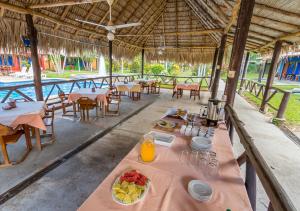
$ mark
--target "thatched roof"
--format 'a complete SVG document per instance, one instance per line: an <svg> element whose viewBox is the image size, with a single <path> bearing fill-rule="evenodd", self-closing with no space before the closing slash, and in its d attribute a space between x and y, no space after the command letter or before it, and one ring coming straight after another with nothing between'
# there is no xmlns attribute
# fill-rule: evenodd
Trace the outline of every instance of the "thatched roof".
<svg viewBox="0 0 300 211"><path fill-rule="evenodd" d="M214 50L219 45L221 34L228 31L228 44L232 44L240 0L119 0L115 0L112 9L112 19L114 24L119 24L135 22L141 22L142 26L117 30L114 42L113 54L117 57L131 57L140 53L142 48L145 48L147 58L152 59L162 58L190 62L211 62ZM86 20L106 25L109 19L108 14L109 6L104 0L90 0L86 3L82 3L84 0L0 0L0 47L6 50L15 52L24 50L19 36L26 34L25 14L30 12L34 17L34 22L39 34L39 49L45 52L64 50L68 53L79 53L85 50L107 53L107 44L106 31L99 27L80 23L76 19ZM300 40L300 0L256 0L254 12L252 19L246 49L254 51L267 52L272 49L276 40L281 39L287 41L291 44L297 45ZM163 55L158 55L159 49L163 49Z"/></svg>

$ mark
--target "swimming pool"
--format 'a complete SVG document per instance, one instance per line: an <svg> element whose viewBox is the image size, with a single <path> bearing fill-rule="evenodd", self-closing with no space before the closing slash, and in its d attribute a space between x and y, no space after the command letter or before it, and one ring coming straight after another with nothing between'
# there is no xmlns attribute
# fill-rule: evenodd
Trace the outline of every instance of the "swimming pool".
<svg viewBox="0 0 300 211"><path fill-rule="evenodd" d="M0 87L13 86L14 86L33 83L33 81L21 81L17 82L0 82ZM34 92L34 87L28 87L19 89L19 90L34 100L36 100L35 91ZM70 90L72 85L72 82L69 83L59 84L60 89L66 93L69 93ZM43 86L43 94L44 98L46 98L50 92L53 85L46 85L48 86ZM15 92L13 92L10 96L10 98L18 99L19 98L24 98ZM0 102L1 102L8 92L9 91L0 91ZM57 95L59 91L57 87L55 87L51 94L51 96L57 96ZM51 82L60 81L62 80L56 79L48 79L46 80L41 81L44 82ZM84 83L83 81L77 83L82 87L83 87ZM75 91L79 89L75 84L73 91ZM100 86L100 83L95 83L99 86ZM89 84L90 83L87 83L87 87Z"/></svg>

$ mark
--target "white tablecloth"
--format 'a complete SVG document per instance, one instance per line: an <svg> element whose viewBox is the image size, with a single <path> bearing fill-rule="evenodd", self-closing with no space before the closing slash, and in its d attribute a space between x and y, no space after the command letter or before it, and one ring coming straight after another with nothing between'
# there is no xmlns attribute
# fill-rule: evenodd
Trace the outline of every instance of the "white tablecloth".
<svg viewBox="0 0 300 211"><path fill-rule="evenodd" d="M27 120L29 121L30 117L32 122L33 121L34 121L38 124L37 125L41 124L40 121L43 116L44 116L45 102L43 101L38 101L36 102L17 102L17 107L13 109L9 110L3 110L2 107L7 104L1 102L0 107L0 124L8 126L16 127L18 123L19 124L31 124L30 122L24 122L24 119L25 121L28 116ZM44 129L44 125L39 125L43 128L40 129ZM33 123L34 126L36 124L34 123Z"/></svg>

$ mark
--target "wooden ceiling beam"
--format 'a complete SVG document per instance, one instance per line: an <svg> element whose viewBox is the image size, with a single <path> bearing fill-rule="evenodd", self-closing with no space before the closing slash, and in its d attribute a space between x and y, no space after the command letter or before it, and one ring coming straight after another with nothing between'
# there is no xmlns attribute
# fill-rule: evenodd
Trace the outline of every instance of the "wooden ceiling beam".
<svg viewBox="0 0 300 211"><path fill-rule="evenodd" d="M166 47L165 49L167 50L172 49L170 50L175 49L213 49L217 47L218 46L213 45L209 46L210 45L204 45L202 46L195 46L179 47ZM146 47L143 49L148 50L155 50L160 48L158 47Z"/></svg>
<svg viewBox="0 0 300 211"><path fill-rule="evenodd" d="M213 18L216 20L217 20L223 25L221 26L226 26L227 17L222 13L218 11L217 12L212 8L203 0L199 0L199 1L201 4L207 11L211 16Z"/></svg>
<svg viewBox="0 0 300 211"><path fill-rule="evenodd" d="M256 50L260 51L265 48L270 46L276 43L276 41L282 40L285 41L289 41L289 40L294 38L296 37L300 37L300 31L296 31L298 32L290 33L289 33L277 38L263 46Z"/></svg>
<svg viewBox="0 0 300 211"><path fill-rule="evenodd" d="M54 7L69 6L83 4L90 4L98 2L107 1L105 0L66 0L59 2L47 3L43 3L29 6L30 9L32 9L47 8Z"/></svg>
<svg viewBox="0 0 300 211"><path fill-rule="evenodd" d="M217 32L221 32L224 30L222 29L210 29L206 30L195 31L177 32L165 32L161 34L128 34L119 34L115 36L126 37L135 37L133 36L139 37L144 36L142 37L154 36L152 35L157 36L161 35L165 36L169 36L192 35L205 35Z"/></svg>
<svg viewBox="0 0 300 211"><path fill-rule="evenodd" d="M194 13L199 19L199 23L206 29L208 29L217 28L218 26L211 22L213 20L208 19L209 15L208 16L204 15L207 14L200 5L196 5L196 2L195 2L191 0L185 0L185 1L190 8L191 8ZM220 43L219 42L220 36L219 38L218 34L210 34L210 36L216 43Z"/></svg>
<svg viewBox="0 0 300 211"><path fill-rule="evenodd" d="M175 8L176 6L175 10L176 22L176 32L178 32L178 2L179 1L175 0L175 6L176 4ZM176 33L176 46L178 47L179 46L178 43L178 36Z"/></svg>
<svg viewBox="0 0 300 211"><path fill-rule="evenodd" d="M294 23L287 22L280 20L273 19L272 17L266 17L258 15L253 15L252 19L254 20L255 19L258 21L263 21L268 20L266 21L275 22L273 23L284 25L283 27L288 27L296 29L300 29L300 25L292 24Z"/></svg>
<svg viewBox="0 0 300 211"><path fill-rule="evenodd" d="M252 26L258 27L264 30L268 30L273 31L277 33L287 33L287 31L285 31L272 27L263 25L256 23L251 23L251 27Z"/></svg>
<svg viewBox="0 0 300 211"><path fill-rule="evenodd" d="M255 6L255 8L259 9L272 11L272 12L280 14L285 16L289 16L294 18L298 18L298 19L300 18L300 14L291 12L284 10L269 6L264 4L258 3L256 1Z"/></svg>
<svg viewBox="0 0 300 211"><path fill-rule="evenodd" d="M66 7L63 12L60 18L60 20L63 20L64 19L71 8L71 6L69 5L67 6ZM61 24L56 24L55 28L53 29L56 31L59 29L60 25Z"/></svg>
<svg viewBox="0 0 300 211"><path fill-rule="evenodd" d="M24 14L30 14L37 17L44 19L53 23L62 25L75 30L79 30L89 34L91 34L97 37L105 37L106 39L106 34L101 34L97 31L92 30L84 28L81 28L70 23L62 21L57 18L52 17L34 10L27 8L25 8L7 3L0 2L0 6L2 9L2 7L8 10L19 13ZM142 48L139 46L135 46L137 45L130 44L118 39L115 40L126 44L127 45L133 46L136 48Z"/></svg>
<svg viewBox="0 0 300 211"><path fill-rule="evenodd" d="M161 1L162 5L161 3L160 9L156 10L148 20L148 21L145 22L144 27L139 30L137 34L144 34L146 30L147 31L151 31L150 32L152 31L154 26L161 17L162 13L163 14L165 7L167 4L166 0ZM141 37L134 41L139 42L141 38ZM129 40L130 41L134 40L133 39L133 38ZM148 26L149 25L151 26Z"/></svg>
<svg viewBox="0 0 300 211"><path fill-rule="evenodd" d="M232 10L232 14L229 21L224 30L224 33L227 34L231 28L232 25L236 22L238 15L239 10L240 8L241 0L237 0L237 1Z"/></svg>

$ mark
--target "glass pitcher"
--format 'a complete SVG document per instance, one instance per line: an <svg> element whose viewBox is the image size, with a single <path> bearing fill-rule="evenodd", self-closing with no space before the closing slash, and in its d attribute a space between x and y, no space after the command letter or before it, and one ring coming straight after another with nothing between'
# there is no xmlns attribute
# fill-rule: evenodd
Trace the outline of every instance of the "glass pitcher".
<svg viewBox="0 0 300 211"><path fill-rule="evenodd" d="M140 156L142 161L145 162L152 162L155 158L155 145L153 136L152 136L148 134L144 136L142 142L141 141L140 152Z"/></svg>

